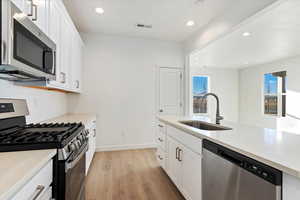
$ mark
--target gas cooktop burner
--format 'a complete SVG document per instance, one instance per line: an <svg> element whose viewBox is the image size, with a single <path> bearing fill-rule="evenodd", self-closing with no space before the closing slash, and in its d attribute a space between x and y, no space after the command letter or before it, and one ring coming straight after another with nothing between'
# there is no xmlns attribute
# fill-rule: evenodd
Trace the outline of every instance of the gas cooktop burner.
<svg viewBox="0 0 300 200"><path fill-rule="evenodd" d="M16 150L16 147L20 147L26 145L27 150L32 149L36 149L40 148L44 149L49 148L62 148L81 132L85 127L80 123L50 123L48 124L30 124L23 126L16 126L0 131L0 151L9 151L12 146L11 150ZM85 138L85 135L81 136Z"/></svg>

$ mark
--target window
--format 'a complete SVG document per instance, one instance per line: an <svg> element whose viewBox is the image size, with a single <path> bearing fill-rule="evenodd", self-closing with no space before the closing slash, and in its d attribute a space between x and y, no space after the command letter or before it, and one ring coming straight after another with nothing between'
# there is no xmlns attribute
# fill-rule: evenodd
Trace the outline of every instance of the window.
<svg viewBox="0 0 300 200"><path fill-rule="evenodd" d="M282 71L282 72L269 73L264 75L264 114L268 115L281 116L285 116L286 108L286 71Z"/></svg>
<svg viewBox="0 0 300 200"><path fill-rule="evenodd" d="M208 92L209 77L207 76L193 76L192 79L192 93L193 99L192 108L192 112L195 114L205 114L208 112L207 105L207 99L202 97L204 94Z"/></svg>

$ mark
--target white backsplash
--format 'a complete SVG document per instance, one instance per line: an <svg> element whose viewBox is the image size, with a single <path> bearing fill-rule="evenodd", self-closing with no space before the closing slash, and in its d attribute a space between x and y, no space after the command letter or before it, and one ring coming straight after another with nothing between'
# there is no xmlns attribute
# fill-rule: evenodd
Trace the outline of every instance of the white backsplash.
<svg viewBox="0 0 300 200"><path fill-rule="evenodd" d="M0 80L0 98L7 98L26 99L28 106L30 114L26 119L28 123L34 123L42 121L65 114L67 111L67 95L63 93L54 91L50 91L38 89L29 88L17 86L11 82Z"/></svg>

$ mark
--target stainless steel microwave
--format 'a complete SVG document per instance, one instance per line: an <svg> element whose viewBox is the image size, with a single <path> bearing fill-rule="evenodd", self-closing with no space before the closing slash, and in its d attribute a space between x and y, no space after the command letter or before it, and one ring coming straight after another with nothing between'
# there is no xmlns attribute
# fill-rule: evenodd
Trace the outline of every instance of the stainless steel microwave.
<svg viewBox="0 0 300 200"><path fill-rule="evenodd" d="M35 79L39 80L43 79L48 80L54 80L56 71L56 45L33 21L37 19L32 19L15 6L10 0L1 0L1 53L0 78L11 80L27 80L31 81ZM31 6L36 6L32 4Z"/></svg>

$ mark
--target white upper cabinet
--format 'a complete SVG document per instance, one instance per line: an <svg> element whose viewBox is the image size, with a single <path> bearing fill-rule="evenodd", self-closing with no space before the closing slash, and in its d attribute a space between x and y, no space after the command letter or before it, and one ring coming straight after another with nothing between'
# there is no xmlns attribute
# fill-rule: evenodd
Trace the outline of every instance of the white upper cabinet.
<svg viewBox="0 0 300 200"><path fill-rule="evenodd" d="M25 0L11 0L20 10L27 14L27 12L25 10Z"/></svg>
<svg viewBox="0 0 300 200"><path fill-rule="evenodd" d="M52 0L33 0L32 8L33 12L33 16L31 18L34 23L45 33L48 34L48 22L49 2ZM27 1L28 3L28 0Z"/></svg>
<svg viewBox="0 0 300 200"><path fill-rule="evenodd" d="M81 76L82 72L82 43L80 37L79 38L77 34L75 34L72 41L72 61L71 74L70 72L71 78L71 82L70 87L71 85L71 90L75 92L80 92L81 90L82 84L82 80Z"/></svg>

